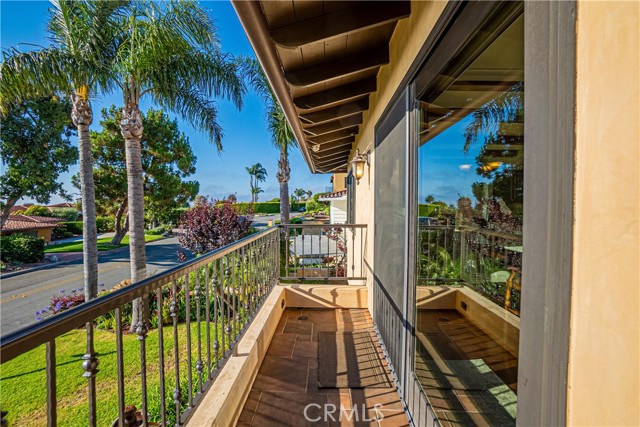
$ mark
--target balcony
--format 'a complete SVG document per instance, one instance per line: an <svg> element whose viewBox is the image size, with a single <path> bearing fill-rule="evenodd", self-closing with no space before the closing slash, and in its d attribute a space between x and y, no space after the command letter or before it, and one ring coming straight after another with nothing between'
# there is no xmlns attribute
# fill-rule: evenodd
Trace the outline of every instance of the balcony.
<svg viewBox="0 0 640 427"><path fill-rule="evenodd" d="M2 338L0 350L3 372L17 372L10 378L3 377L3 387L46 388L46 395L29 404L38 406L48 425L71 425L82 411L82 425L192 425L343 425L402 426L408 423L384 355L385 350L369 314L363 255L367 226L343 225L276 226L214 251L171 270L117 290ZM137 323L128 334L127 317L133 304L141 304L151 321ZM3 405L3 422L26 426L34 421ZM37 355L42 358L43 374L39 376L24 361ZM69 337L85 341L73 356L68 356ZM327 340L321 349L332 351L317 351L321 340Z"/></svg>

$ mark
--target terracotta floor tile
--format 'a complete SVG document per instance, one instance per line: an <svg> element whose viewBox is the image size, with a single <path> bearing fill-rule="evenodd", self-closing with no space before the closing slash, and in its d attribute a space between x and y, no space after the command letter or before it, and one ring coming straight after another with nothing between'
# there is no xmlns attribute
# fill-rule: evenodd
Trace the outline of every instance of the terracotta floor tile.
<svg viewBox="0 0 640 427"><path fill-rule="evenodd" d="M293 356L297 357L318 358L318 342L307 341L309 342L299 341L301 342L295 342L293 349Z"/></svg>
<svg viewBox="0 0 640 427"><path fill-rule="evenodd" d="M294 349L294 345L296 340L296 336L291 334L276 334L272 339L266 354L268 356L292 357Z"/></svg>
<svg viewBox="0 0 640 427"><path fill-rule="evenodd" d="M351 389L351 397L354 404L365 404L368 409L372 409L377 405L382 405L380 409L389 410L398 410L403 411L403 405L396 390L393 388L364 388L360 389Z"/></svg>
<svg viewBox="0 0 640 427"><path fill-rule="evenodd" d="M261 395L261 392L256 390L251 390L239 418L238 425L242 423L247 423L247 425L250 425L254 415L256 409L258 405L259 399Z"/></svg>
<svg viewBox="0 0 640 427"><path fill-rule="evenodd" d="M305 321L288 320L284 328L283 333L288 334L311 334L313 331L313 323Z"/></svg>
<svg viewBox="0 0 640 427"><path fill-rule="evenodd" d="M262 396L253 419L252 425L258 427L299 427L310 426L315 427L326 426L327 422L324 419L324 410L326 406L327 400L326 394L321 393L313 394L306 394L279 392L264 392Z"/></svg>
<svg viewBox="0 0 640 427"><path fill-rule="evenodd" d="M378 425L381 427L408 427L409 423L408 419L404 411L391 411L383 410L378 413L376 413L378 421Z"/></svg>
<svg viewBox="0 0 640 427"><path fill-rule="evenodd" d="M308 371L308 359L304 358L289 358L269 356L265 356L253 386L253 390L268 391L284 391L301 393L305 393Z"/></svg>

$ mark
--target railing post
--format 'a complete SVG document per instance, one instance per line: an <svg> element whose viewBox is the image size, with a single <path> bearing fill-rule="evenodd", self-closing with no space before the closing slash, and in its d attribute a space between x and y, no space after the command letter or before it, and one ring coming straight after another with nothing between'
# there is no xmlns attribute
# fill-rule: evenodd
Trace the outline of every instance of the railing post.
<svg viewBox="0 0 640 427"><path fill-rule="evenodd" d="M141 407L142 422L143 427L147 427L148 423L148 416L147 412L148 408L147 401L147 386L146 363L146 339L148 331L145 318L143 316L138 323L136 329L137 336L140 346L141 379L141 396L142 400ZM138 299L140 306L140 312L144 314L143 308L146 304L143 300L149 298L145 295L142 299ZM136 300L132 303L135 304Z"/></svg>
<svg viewBox="0 0 640 427"><path fill-rule="evenodd" d="M57 405L56 396L57 392L56 375L56 351L55 338L46 343L46 379L47 401L47 427L55 427L57 424ZM2 425L3 427L7 425L4 421L4 415Z"/></svg>
<svg viewBox="0 0 640 427"><path fill-rule="evenodd" d="M97 368L99 364L99 360L96 356L94 348L94 339L93 322L86 322L86 352L82 359L83 360L82 367L85 372L83 375L88 380L88 424L92 427L97 425L96 389L96 374L99 372Z"/></svg>
<svg viewBox="0 0 640 427"><path fill-rule="evenodd" d="M178 332L178 308L176 299L178 290L176 280L174 280L172 284L172 297L170 305L170 316L172 317L173 329L174 364L175 382L173 397L174 403L176 407L176 427L180 427L181 390L179 370L179 355Z"/></svg>

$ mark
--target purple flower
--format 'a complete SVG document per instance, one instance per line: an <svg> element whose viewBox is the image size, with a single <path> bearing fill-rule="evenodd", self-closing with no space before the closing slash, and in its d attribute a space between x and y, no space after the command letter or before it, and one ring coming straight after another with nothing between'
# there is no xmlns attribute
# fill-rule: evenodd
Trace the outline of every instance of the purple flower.
<svg viewBox="0 0 640 427"><path fill-rule="evenodd" d="M43 320L42 317L38 316L36 316L36 320L39 321Z"/></svg>
<svg viewBox="0 0 640 427"><path fill-rule="evenodd" d="M54 307L54 311L56 312L59 311L62 307L62 301L58 301L58 303L57 301Z"/></svg>
<svg viewBox="0 0 640 427"><path fill-rule="evenodd" d="M59 294L62 294L66 291L64 289L60 289L59 292Z"/></svg>

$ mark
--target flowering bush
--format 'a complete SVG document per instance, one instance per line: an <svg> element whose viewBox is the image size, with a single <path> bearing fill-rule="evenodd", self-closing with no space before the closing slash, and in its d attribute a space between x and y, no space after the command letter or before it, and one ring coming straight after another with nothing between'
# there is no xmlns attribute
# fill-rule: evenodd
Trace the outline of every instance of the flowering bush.
<svg viewBox="0 0 640 427"><path fill-rule="evenodd" d="M196 254L202 254L231 243L250 234L253 219L251 215L238 215L229 201L220 202L203 199L195 206L188 210L181 216L180 223L183 232L178 238L180 245Z"/></svg>
<svg viewBox="0 0 640 427"><path fill-rule="evenodd" d="M325 256L322 263L329 264L335 264L335 273L336 277L346 277L346 251L347 253L345 238L342 228L338 227L331 228L327 227L323 229L324 234L331 240L336 241L336 247L339 252L337 256Z"/></svg>

